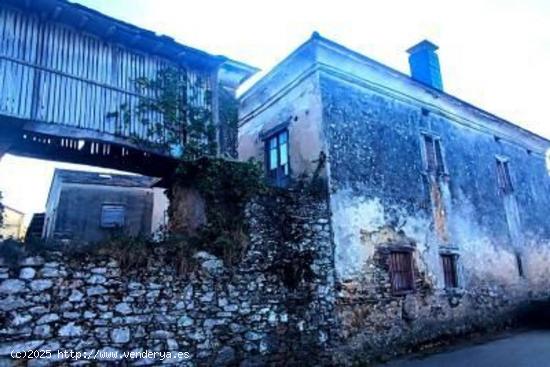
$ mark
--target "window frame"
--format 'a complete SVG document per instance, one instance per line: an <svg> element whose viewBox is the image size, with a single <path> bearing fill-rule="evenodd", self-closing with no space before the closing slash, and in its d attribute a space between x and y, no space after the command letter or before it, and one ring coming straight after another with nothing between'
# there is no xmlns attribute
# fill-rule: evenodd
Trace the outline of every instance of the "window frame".
<svg viewBox="0 0 550 367"><path fill-rule="evenodd" d="M416 292L415 291L414 259L413 253L414 251L412 248L404 247L399 247L390 249L388 257L388 264L390 277L391 291L393 295L404 295ZM409 286L405 288L402 287L398 288L396 286L396 274L405 274L405 279ZM399 255L408 257L408 261L401 262L399 261L394 261L396 255ZM395 268L396 264L400 264L400 265L408 263L409 269L399 270Z"/></svg>
<svg viewBox="0 0 550 367"><path fill-rule="evenodd" d="M497 186L498 190L501 195L509 195L515 193L515 186L510 167L510 159L507 157L497 155L495 156L496 160L496 168L495 166L496 174Z"/></svg>
<svg viewBox="0 0 550 367"><path fill-rule="evenodd" d="M521 278L525 278L525 268L524 266L522 254L519 252L515 252L516 266L517 266L518 276Z"/></svg>
<svg viewBox="0 0 550 367"><path fill-rule="evenodd" d="M420 131L420 137L421 153L422 159L423 169L426 174L444 175L448 175L447 162L446 163L445 151L443 146L441 137L433 132L427 131ZM433 160L435 167L430 167L430 161L428 148L427 139L431 139L433 148Z"/></svg>
<svg viewBox="0 0 550 367"><path fill-rule="evenodd" d="M267 134L262 137L264 145L264 154L265 156L264 163L266 174L266 181L270 184L279 187L285 187L289 184L291 175L290 156L290 136L288 127L284 126L276 130L272 130L267 136ZM275 168L272 169L272 160L271 151L275 149L277 161ZM286 144L285 164L281 164L282 159L283 160L281 147ZM271 148L271 142L276 138L276 143L275 148ZM286 140L282 144L281 141L282 136L285 136Z"/></svg>
<svg viewBox="0 0 550 367"><path fill-rule="evenodd" d="M127 210L126 205L118 203L102 203L101 205L100 218L100 222L99 224L102 229L120 229L125 227L126 225ZM107 225L104 219L105 207L113 207L122 208L123 212L122 213L122 225L117 225L116 223L112 225Z"/></svg>
<svg viewBox="0 0 550 367"><path fill-rule="evenodd" d="M455 253L449 252L440 252L441 265L443 274L444 288L447 290L451 290L459 288L460 286L458 267L458 259L459 255ZM445 259L450 259L450 264L452 268L450 269L446 269L446 264ZM448 278L449 273L451 274L450 279Z"/></svg>

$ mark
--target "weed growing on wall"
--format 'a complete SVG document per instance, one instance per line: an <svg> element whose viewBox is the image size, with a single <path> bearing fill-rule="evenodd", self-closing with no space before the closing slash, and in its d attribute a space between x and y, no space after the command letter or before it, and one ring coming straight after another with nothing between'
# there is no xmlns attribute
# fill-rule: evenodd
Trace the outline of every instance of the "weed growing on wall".
<svg viewBox="0 0 550 367"><path fill-rule="evenodd" d="M170 201L174 200L174 188L179 187L191 187L197 190L205 201L206 213L206 224L199 228L197 235L190 239L193 245L224 259L227 265L233 264L240 259L247 243L247 231L244 212L246 204L254 197L266 190L260 165L253 161L245 162L230 161L224 159L204 157L198 160L182 162L172 180L171 189L167 191ZM172 217L176 214L170 209L169 213Z"/></svg>

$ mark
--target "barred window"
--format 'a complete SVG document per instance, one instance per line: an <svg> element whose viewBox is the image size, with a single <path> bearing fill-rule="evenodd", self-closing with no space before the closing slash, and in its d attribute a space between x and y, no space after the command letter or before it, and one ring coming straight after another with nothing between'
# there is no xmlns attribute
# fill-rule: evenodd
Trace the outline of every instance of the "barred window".
<svg viewBox="0 0 550 367"><path fill-rule="evenodd" d="M414 282L412 260L412 255L410 251L395 251L390 253L390 262L389 260L392 291L396 293L411 291L414 289Z"/></svg>
<svg viewBox="0 0 550 367"><path fill-rule="evenodd" d="M457 256L452 254L442 254L441 256L443 268L444 278L445 284L445 288L454 288L458 287L458 280L457 273L456 260Z"/></svg>

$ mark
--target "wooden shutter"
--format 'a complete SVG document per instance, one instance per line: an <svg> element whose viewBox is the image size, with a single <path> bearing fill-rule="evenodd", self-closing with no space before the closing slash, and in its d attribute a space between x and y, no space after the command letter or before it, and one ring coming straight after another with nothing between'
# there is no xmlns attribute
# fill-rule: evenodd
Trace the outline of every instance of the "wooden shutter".
<svg viewBox="0 0 550 367"><path fill-rule="evenodd" d="M497 159L497 179L500 190L505 194L511 193L513 190L509 168L508 162Z"/></svg>
<svg viewBox="0 0 550 367"><path fill-rule="evenodd" d="M434 141L432 137L426 135L424 137L426 160L426 167L428 171L434 171L436 167L436 154L434 145Z"/></svg>
<svg viewBox="0 0 550 367"><path fill-rule="evenodd" d="M413 278L412 257L411 252L405 251L400 251L398 252L392 252L390 255L390 270L392 289L393 292L400 292L409 291L413 290Z"/></svg>
<svg viewBox="0 0 550 367"><path fill-rule="evenodd" d="M434 142L435 155L437 171L439 173L443 173L445 172L445 168L442 151L440 139L435 139Z"/></svg>
<svg viewBox="0 0 550 367"><path fill-rule="evenodd" d="M458 285L456 267L456 255L445 254L447 255L441 255L443 267L445 286L445 288L456 288Z"/></svg>

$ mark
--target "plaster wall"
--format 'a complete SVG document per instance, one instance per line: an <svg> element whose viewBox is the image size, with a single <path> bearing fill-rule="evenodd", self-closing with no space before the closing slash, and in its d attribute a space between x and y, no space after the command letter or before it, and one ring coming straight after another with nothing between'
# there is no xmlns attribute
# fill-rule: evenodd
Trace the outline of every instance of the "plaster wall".
<svg viewBox="0 0 550 367"><path fill-rule="evenodd" d="M102 204L116 204L125 206L125 225L123 229L124 233L129 236L148 235L151 231L151 222L153 206L153 193L150 189L111 187L96 185L64 184L60 191L59 200L56 207L54 220L55 226L50 238L77 240L85 242L96 242L106 239L112 234L112 230L100 227Z"/></svg>
<svg viewBox="0 0 550 367"><path fill-rule="evenodd" d="M296 176L303 174L311 174L315 169L317 161L324 145L321 128L321 94L319 88L318 75L315 73L310 75L278 98L265 102L269 107L265 105L260 106L258 112L248 115L239 129L239 159L246 160L253 158L261 162L265 161L265 149L263 137L270 132L287 127L289 133L290 165L291 175Z"/></svg>
<svg viewBox="0 0 550 367"><path fill-rule="evenodd" d="M352 355L367 345L371 354L381 353L391 345L396 352L402 346L422 343L442 335L457 334L477 328L491 327L511 319L519 306L530 300L548 296L550 260L550 224L544 218L550 215L550 184L543 156L518 143L496 139L493 134L464 126L443 113L427 109L414 101L397 100L380 92L323 75L320 80L323 105L323 131L327 139L330 192L331 222L334 241L338 323L346 355ZM410 244L413 248L415 288L409 295L392 294L387 254L395 247ZM435 178L425 171L422 152L423 132L441 138L447 173ZM496 156L509 158L517 212L509 214L506 208L511 197L501 195L497 181ZM458 255L459 288L446 290L440 254L449 252ZM509 215L518 215L520 228L518 238L510 234ZM523 278L519 273L516 253L520 254L525 272Z"/></svg>

